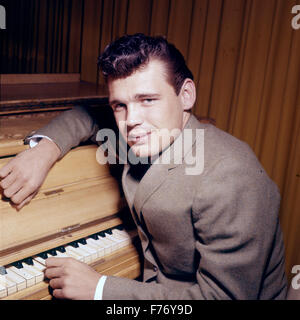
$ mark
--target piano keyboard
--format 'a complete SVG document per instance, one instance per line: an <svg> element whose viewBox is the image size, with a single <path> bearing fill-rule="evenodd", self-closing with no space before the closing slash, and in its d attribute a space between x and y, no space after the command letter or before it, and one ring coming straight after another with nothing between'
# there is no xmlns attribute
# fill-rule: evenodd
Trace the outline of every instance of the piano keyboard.
<svg viewBox="0 0 300 320"><path fill-rule="evenodd" d="M46 260L49 257L71 257L86 263L91 264L97 260L131 244L133 239L136 235L136 231L126 232L121 225L116 227L99 232L89 236L52 249L32 257L29 257L6 266L0 267L0 298L3 298L35 285L45 280L44 275Z"/></svg>

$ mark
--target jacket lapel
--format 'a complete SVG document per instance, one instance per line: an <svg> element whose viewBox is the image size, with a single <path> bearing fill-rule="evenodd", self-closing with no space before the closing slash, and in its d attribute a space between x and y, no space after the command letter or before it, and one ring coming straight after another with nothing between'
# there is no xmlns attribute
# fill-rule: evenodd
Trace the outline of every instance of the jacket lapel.
<svg viewBox="0 0 300 320"><path fill-rule="evenodd" d="M199 123L197 119L192 115L191 115L184 129L171 146L168 147L154 162L148 170L138 185L137 190L133 199L133 205L137 214L140 220L140 213L144 204L149 198L160 186L164 182L168 175L170 171L176 167L184 162L184 158L187 153L189 153L196 140L196 134L190 135L185 135L186 129L192 129L199 128ZM124 182L126 180L124 175ZM128 172L128 168L126 174L126 176Z"/></svg>
<svg viewBox="0 0 300 320"><path fill-rule="evenodd" d="M141 219L140 214L142 207L145 202L159 187L165 180L168 174L168 169L165 165L161 164L156 164L154 162L145 175L142 179L139 184L135 195L133 204L136 212L140 220Z"/></svg>

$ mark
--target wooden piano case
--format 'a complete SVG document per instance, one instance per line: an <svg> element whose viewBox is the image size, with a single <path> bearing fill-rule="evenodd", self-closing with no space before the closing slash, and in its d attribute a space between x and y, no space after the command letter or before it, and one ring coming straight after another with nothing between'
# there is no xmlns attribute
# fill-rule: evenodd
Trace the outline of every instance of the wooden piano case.
<svg viewBox="0 0 300 320"><path fill-rule="evenodd" d="M120 181L112 175L108 165L100 165L96 159L97 145L83 145L72 150L62 159L55 164L34 199L19 211L12 207L9 200L2 196L0 203L0 266L4 266L23 259L96 233L122 224L130 228L131 224L126 222L128 213L120 188ZM101 110L107 103L106 92L100 87L78 81L78 75L66 75L60 77L56 75L35 75L37 84L29 83L31 76L16 77L7 75L6 84L1 86L0 117L0 168L4 165L17 153L27 148L23 142L24 137L30 132L42 126L63 111L79 104L91 106L101 114ZM92 263L95 270L105 274L133 278L137 278L140 273L140 259L138 251L138 243L133 243ZM3 298L5 299L50 299L47 280ZM18 78L22 83L15 83ZM123 216L120 212L127 212Z"/></svg>

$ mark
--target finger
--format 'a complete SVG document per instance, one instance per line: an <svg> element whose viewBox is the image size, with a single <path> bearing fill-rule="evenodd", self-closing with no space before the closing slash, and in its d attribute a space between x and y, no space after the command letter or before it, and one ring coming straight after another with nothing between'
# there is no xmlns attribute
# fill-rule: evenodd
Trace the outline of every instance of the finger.
<svg viewBox="0 0 300 320"><path fill-rule="evenodd" d="M49 267L51 268L46 268L44 272L46 278L51 279L58 278L63 275L63 271L61 267Z"/></svg>
<svg viewBox="0 0 300 320"><path fill-rule="evenodd" d="M62 289L63 287L63 279L61 278L53 278L55 279L51 279L49 282L50 287L53 289Z"/></svg>
<svg viewBox="0 0 300 320"><path fill-rule="evenodd" d="M11 174L9 174L1 181L0 186L4 189L8 188L12 183L14 183L17 178L17 174L13 171L11 172L9 173Z"/></svg>
<svg viewBox="0 0 300 320"><path fill-rule="evenodd" d="M9 187L5 189L3 193L7 198L11 198L18 192L19 192L23 185L23 182L20 180L15 180Z"/></svg>
<svg viewBox="0 0 300 320"><path fill-rule="evenodd" d="M65 265L70 258L60 257L50 257L45 260L46 264L46 268L59 267L61 267Z"/></svg>
<svg viewBox="0 0 300 320"><path fill-rule="evenodd" d="M10 198L12 202L18 205L19 205L27 198L33 194L36 190L33 188L29 186L26 186L22 188Z"/></svg>
<svg viewBox="0 0 300 320"><path fill-rule="evenodd" d="M37 191L35 192L28 197L22 202L18 205L13 204L13 208L14 207L18 210L19 210L24 206L31 201L33 197L37 194Z"/></svg>
<svg viewBox="0 0 300 320"><path fill-rule="evenodd" d="M65 297L63 294L63 290L61 289L56 289L54 290L53 290L52 294L55 298L60 299L66 298Z"/></svg>
<svg viewBox="0 0 300 320"><path fill-rule="evenodd" d="M13 166L10 161L9 163L3 166L0 170L0 178L5 178L12 170Z"/></svg>

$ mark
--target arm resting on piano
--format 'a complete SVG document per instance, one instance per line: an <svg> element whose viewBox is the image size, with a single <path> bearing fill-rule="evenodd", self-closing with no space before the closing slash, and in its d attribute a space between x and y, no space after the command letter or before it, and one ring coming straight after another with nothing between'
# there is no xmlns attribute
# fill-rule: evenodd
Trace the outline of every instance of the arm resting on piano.
<svg viewBox="0 0 300 320"><path fill-rule="evenodd" d="M44 136L48 138L42 138L35 148L26 150L20 153L6 165L0 169L0 186L3 190L3 194L13 202L18 210L20 209L34 197L47 175L49 171L56 161L61 158L73 147L79 145L80 142L88 140L98 132L98 127L85 109L81 107L75 107L74 109L66 111L54 119L48 124L24 139L28 143L33 134L37 136Z"/></svg>
<svg viewBox="0 0 300 320"><path fill-rule="evenodd" d="M86 111L84 107L77 106L70 110L64 112L60 115L52 120L45 126L33 132L25 138L25 142L29 143L30 139L36 136L44 136L49 138L56 143L59 148L61 152L60 157L61 158L73 147L78 146L82 142L86 141L91 138L96 136L99 129L98 125L95 122L88 112Z"/></svg>
<svg viewBox="0 0 300 320"><path fill-rule="evenodd" d="M3 194L13 202L18 210L20 209L33 198L42 184L52 166L56 162L60 155L60 150L55 143L52 142L47 139L42 139L36 148L26 150L20 153L8 163L0 169L0 180L1 178L0 186L3 190Z"/></svg>

